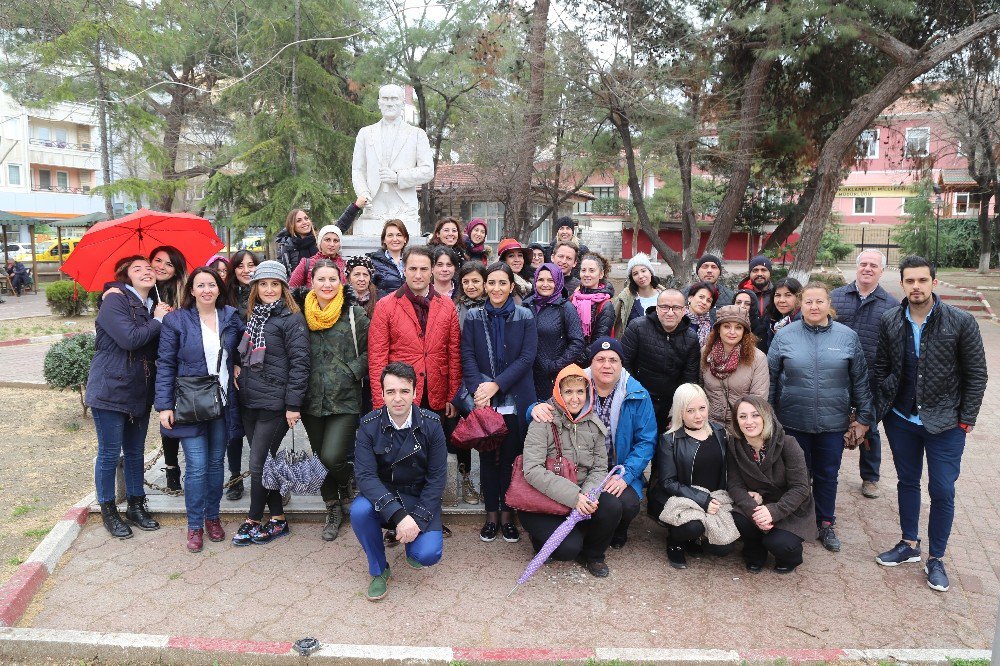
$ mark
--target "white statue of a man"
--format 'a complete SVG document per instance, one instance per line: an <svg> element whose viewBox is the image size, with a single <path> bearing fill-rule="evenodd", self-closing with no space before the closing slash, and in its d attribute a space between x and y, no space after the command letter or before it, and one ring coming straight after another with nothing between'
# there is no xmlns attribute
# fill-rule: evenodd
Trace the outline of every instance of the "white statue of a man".
<svg viewBox="0 0 1000 666"><path fill-rule="evenodd" d="M353 156L352 182L356 195L368 199L369 203L354 226L355 234L376 235L381 233L384 222L389 219L402 219L413 239L419 236L420 228L418 210L417 187L434 179L433 157L426 134L422 129L409 124L403 119L404 91L400 86L391 84L380 87L378 104L383 118L379 122L362 128L357 135Z"/></svg>

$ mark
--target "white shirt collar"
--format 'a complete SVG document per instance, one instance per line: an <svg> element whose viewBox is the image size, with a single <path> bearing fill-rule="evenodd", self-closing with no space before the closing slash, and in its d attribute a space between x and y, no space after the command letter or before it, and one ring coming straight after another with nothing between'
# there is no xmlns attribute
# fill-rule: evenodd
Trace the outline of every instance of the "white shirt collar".
<svg viewBox="0 0 1000 666"><path fill-rule="evenodd" d="M397 430L408 429L412 427L413 415L413 408L411 404L409 412L405 421L401 426L397 426L393 418L389 414L389 423Z"/></svg>

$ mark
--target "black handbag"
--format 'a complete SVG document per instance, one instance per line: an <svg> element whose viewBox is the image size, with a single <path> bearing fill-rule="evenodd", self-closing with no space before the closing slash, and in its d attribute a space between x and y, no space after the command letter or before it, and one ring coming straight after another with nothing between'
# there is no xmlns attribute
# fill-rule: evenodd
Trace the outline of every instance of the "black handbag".
<svg viewBox="0 0 1000 666"><path fill-rule="evenodd" d="M221 368L223 349L223 340L220 324L219 350L215 375L184 377L177 377L175 381L175 391L174 424L185 425L214 420L223 415L223 398L219 375Z"/></svg>

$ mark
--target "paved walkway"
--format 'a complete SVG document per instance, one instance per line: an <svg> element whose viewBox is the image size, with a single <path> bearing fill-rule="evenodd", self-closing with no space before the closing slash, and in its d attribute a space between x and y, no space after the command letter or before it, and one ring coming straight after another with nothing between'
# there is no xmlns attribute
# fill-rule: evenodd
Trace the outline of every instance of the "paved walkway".
<svg viewBox="0 0 1000 666"><path fill-rule="evenodd" d="M28 317L51 315L43 288L36 294L27 292L20 297L9 294L4 294L5 303L0 304L0 321L18 319Z"/></svg>
<svg viewBox="0 0 1000 666"><path fill-rule="evenodd" d="M167 517L163 529L122 542L111 539L93 516L31 606L20 627L133 632L290 642L308 634L335 643L493 647L552 647L597 646L774 649L921 647L986 649L992 642L1000 593L1000 496L996 492L1000 461L995 451L1000 423L1000 394L993 376L976 429L966 449L948 561L953 590L943 595L929 590L917 565L883 569L873 562L874 555L898 541L895 475L887 445L883 453L882 497L871 501L860 496L856 452L846 452L838 501L838 531L844 546L839 555L826 552L816 542L806 543L805 564L792 575L747 574L738 557L695 560L685 572L667 567L663 530L642 514L634 525L626 549L609 553L610 579L596 580L573 564L549 564L513 596L507 596L531 555L526 539L516 544L479 542L477 517L449 518L455 536L446 541L444 560L429 570L413 571L404 564L402 548L389 552L393 575L388 598L376 606L362 597L369 578L361 549L348 525L333 544L320 541L320 523L296 520L289 537L264 546L237 548L228 543L208 544L199 556L185 553L183 519ZM1000 325L981 322L990 367L1000 367ZM898 276L889 274L885 285L898 287ZM239 524L228 518L224 525L230 534ZM921 525L926 525L926 494Z"/></svg>

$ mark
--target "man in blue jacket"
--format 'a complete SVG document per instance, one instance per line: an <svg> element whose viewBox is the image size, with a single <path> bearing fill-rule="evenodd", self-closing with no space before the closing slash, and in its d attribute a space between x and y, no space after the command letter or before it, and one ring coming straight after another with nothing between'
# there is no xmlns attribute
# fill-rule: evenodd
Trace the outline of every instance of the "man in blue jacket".
<svg viewBox="0 0 1000 666"><path fill-rule="evenodd" d="M879 251L869 249L861 252L856 259L856 281L831 291L831 303L837 314L837 321L849 327L857 333L868 365L871 390L874 397L878 390L873 371L878 343L878 335L881 316L899 304L879 285L886 263L886 256ZM862 494L870 499L879 497L878 485L881 457L881 442L877 422L868 431L869 447L861 446L859 453L859 467L862 480Z"/></svg>
<svg viewBox="0 0 1000 666"><path fill-rule="evenodd" d="M370 601L380 600L387 594L387 582L392 573L386 559L382 531L383 526L394 527L396 539L405 545L407 565L415 569L433 565L441 559L443 547L441 509L446 477L447 452L444 433L439 418L433 411L422 409L414 405L416 374L412 366L398 361L386 365L381 374L382 395L386 406L371 412L362 419L358 429L355 450L355 475L359 492L350 509L352 527L366 554L372 579L366 592Z"/></svg>
<svg viewBox="0 0 1000 666"><path fill-rule="evenodd" d="M638 515L645 481L644 473L652 458L656 447L657 429L654 409L649 392L622 367L624 353L621 343L615 338L606 336L597 339L589 347L591 366L584 371L592 381L596 393L595 412L607 428L605 444L608 455L609 468L621 464L625 469L623 477L613 477L603 490L621 499L623 508L622 517L611 542L611 548L622 549L628 538L627 532L631 521ZM530 411L531 419L549 423L553 417L551 406L543 402L534 404Z"/></svg>

